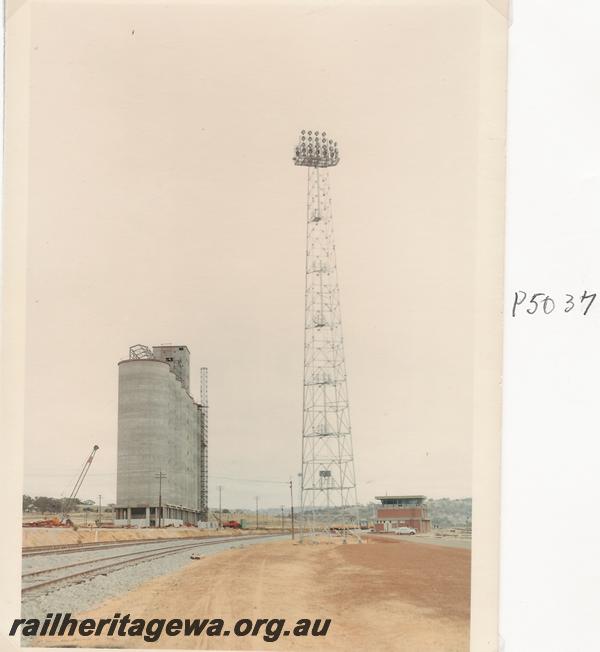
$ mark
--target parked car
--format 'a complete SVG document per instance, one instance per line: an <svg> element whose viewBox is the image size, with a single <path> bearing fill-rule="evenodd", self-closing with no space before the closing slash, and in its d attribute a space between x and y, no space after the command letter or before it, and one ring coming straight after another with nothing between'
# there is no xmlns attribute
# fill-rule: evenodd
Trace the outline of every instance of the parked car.
<svg viewBox="0 0 600 652"><path fill-rule="evenodd" d="M416 529L409 527L402 526L394 529L394 532L399 535L415 535L416 533Z"/></svg>

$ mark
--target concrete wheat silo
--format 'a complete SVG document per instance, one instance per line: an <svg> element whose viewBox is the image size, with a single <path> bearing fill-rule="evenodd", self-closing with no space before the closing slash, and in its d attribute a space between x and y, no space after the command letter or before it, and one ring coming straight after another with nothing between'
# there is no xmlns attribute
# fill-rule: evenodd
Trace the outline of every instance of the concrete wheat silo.
<svg viewBox="0 0 600 652"><path fill-rule="evenodd" d="M154 347L153 352L144 347L145 353L142 357L130 353L130 358L119 363L117 502L115 510L115 525L157 526L159 522L159 489L161 494L162 525L179 525L197 522L206 518L200 511L201 498L199 494L201 468L199 457L200 432L198 418L198 405L189 393L189 352L187 347ZM164 478L157 477L162 472Z"/></svg>

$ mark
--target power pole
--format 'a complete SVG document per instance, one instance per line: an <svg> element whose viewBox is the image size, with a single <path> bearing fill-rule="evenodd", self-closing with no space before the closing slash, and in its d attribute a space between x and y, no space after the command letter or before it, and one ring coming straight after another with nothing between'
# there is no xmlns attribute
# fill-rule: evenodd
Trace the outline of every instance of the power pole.
<svg viewBox="0 0 600 652"><path fill-rule="evenodd" d="M291 479L289 482L290 491L291 519L291 531L292 539L296 538L295 537L294 524L294 512L293 489L293 482Z"/></svg>
<svg viewBox="0 0 600 652"><path fill-rule="evenodd" d="M102 520L101 501L102 497L103 496L99 495L98 515L98 527L100 527Z"/></svg>
<svg viewBox="0 0 600 652"><path fill-rule="evenodd" d="M259 497L257 496L255 497L256 503L256 527L257 531L259 527L258 506L258 501Z"/></svg>
<svg viewBox="0 0 600 652"><path fill-rule="evenodd" d="M302 440L301 539L307 529L311 535L321 531L330 532L339 513L345 527L348 511L357 507L356 486L345 363L340 304L328 169L339 164L339 153L337 145L325 132L302 130L295 150L294 163L307 168L307 224L306 237L304 363Z"/></svg>
<svg viewBox="0 0 600 652"><path fill-rule="evenodd" d="M281 505L281 530L283 534L284 528L284 507L285 506Z"/></svg>
<svg viewBox="0 0 600 652"><path fill-rule="evenodd" d="M222 512L221 503L222 485L218 485L219 495L219 529L222 529Z"/></svg>
<svg viewBox="0 0 600 652"><path fill-rule="evenodd" d="M160 470L158 474L156 474L154 478L159 479L159 505L158 512L159 510L158 517L158 528L160 528L162 524L162 480L167 478L167 475Z"/></svg>

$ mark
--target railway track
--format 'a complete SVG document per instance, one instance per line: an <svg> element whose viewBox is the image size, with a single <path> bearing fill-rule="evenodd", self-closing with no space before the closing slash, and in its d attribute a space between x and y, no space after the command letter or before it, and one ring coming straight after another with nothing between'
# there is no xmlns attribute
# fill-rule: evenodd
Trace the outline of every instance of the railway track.
<svg viewBox="0 0 600 652"><path fill-rule="evenodd" d="M165 538L155 538L151 539L120 541L96 542L80 544L68 544L48 546L43 546L27 547L22 549L22 557L27 557L51 554L65 554L77 552L82 552L131 546L157 544L157 543L173 541ZM224 541L242 539L246 536L244 535L232 537L209 537L203 536L181 538L177 540L182 542L199 540ZM267 534L259 536L270 536ZM256 536L254 535L245 535L248 536Z"/></svg>
<svg viewBox="0 0 600 652"><path fill-rule="evenodd" d="M46 593L57 588L86 581L98 575L104 575L132 565L143 563L196 548L223 543L233 543L252 540L269 538L276 535L250 535L246 536L207 539L203 537L203 541L196 540L190 544L189 539L176 545L170 545L164 546L150 552L143 552L139 551L68 564L52 568L24 573L22 577L22 595L29 595L41 592ZM92 567L73 573L63 573L71 569L86 566ZM41 581L35 581L35 577L42 577ZM166 542L162 538L159 542ZM35 583L29 583L33 579ZM73 550L70 552L81 552ZM102 546L102 550L107 548Z"/></svg>

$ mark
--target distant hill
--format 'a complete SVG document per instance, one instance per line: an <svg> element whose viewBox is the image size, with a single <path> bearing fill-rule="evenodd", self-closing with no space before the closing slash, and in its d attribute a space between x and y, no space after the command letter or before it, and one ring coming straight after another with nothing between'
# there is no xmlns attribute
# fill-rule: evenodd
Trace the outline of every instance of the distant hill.
<svg viewBox="0 0 600 652"><path fill-rule="evenodd" d="M464 527L470 524L472 508L472 498L453 499L447 498L440 499L428 499L426 503L433 526L441 528L456 527ZM375 518L376 510L379 503L371 502L358 506L359 518L371 521ZM233 514L238 518L254 518L255 510L249 509L222 509L223 514ZM274 518L280 518L281 507L258 509L261 517L268 515ZM340 510L331 508L332 518L341 514ZM285 517L289 518L289 506L285 506ZM296 516L299 517L300 509L296 504L295 509ZM213 513L218 513L218 509L213 508ZM328 511L322 508L322 512Z"/></svg>
<svg viewBox="0 0 600 652"><path fill-rule="evenodd" d="M433 526L442 528L453 527L462 527L470 525L472 513L472 498L453 499L447 498L429 499L426 502L431 520Z"/></svg>

